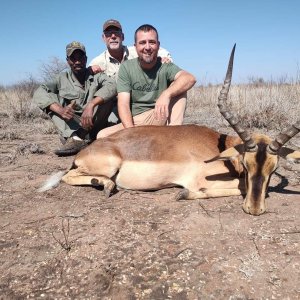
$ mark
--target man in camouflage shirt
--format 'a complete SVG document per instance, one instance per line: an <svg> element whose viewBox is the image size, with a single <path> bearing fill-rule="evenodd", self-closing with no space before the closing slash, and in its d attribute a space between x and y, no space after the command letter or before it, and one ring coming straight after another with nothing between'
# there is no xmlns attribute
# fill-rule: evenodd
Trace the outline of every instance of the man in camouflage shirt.
<svg viewBox="0 0 300 300"><path fill-rule="evenodd" d="M112 110L113 104L112 100L116 95L116 82L103 73L93 75L86 66L87 60L86 51L84 45L79 42L74 41L66 46L66 50L67 60L70 70L61 73L51 82L41 85L34 94L33 99L34 103L49 115L65 141L61 148L54 152L59 156L74 155L87 145L86 139L91 140L95 139L98 131L108 126L108 118Z"/></svg>

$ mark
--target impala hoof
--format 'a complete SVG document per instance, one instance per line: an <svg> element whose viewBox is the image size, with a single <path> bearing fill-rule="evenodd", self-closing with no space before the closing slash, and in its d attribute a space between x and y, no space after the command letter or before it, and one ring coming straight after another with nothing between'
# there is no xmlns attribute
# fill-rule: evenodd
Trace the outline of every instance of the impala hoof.
<svg viewBox="0 0 300 300"><path fill-rule="evenodd" d="M115 185L113 182L111 182L107 183L104 187L104 191L103 189L105 197L105 198L109 198L111 194L113 189L114 189Z"/></svg>
<svg viewBox="0 0 300 300"><path fill-rule="evenodd" d="M184 189L179 192L178 193L175 197L175 200L178 201L188 199L189 191L188 189Z"/></svg>

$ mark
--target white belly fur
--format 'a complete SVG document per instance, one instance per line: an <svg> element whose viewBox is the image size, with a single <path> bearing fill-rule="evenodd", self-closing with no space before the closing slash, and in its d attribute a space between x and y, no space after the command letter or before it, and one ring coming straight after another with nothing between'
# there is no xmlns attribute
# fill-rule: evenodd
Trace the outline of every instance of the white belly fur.
<svg viewBox="0 0 300 300"><path fill-rule="evenodd" d="M152 162L137 162L131 161L129 162L124 162L122 165L116 178L116 184L121 188L135 190L145 190L158 189L174 185L180 185L188 188L197 185L197 183L201 166L194 164L196 163Z"/></svg>

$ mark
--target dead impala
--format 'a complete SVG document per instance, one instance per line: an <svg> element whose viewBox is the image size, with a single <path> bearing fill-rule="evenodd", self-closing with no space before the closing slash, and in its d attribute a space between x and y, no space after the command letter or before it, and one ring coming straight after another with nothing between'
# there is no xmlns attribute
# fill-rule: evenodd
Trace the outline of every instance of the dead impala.
<svg viewBox="0 0 300 300"><path fill-rule="evenodd" d="M300 120L277 136L273 141L267 136L258 134L252 135L242 127L237 117L228 110L226 103L231 82L235 45L230 58L225 80L218 99L218 106L221 113L239 136L230 136L221 134L207 127L193 125L171 126L147 126L130 128L118 132L106 138L97 140L77 154L71 169L58 176L56 182L50 182L48 188L52 187L61 180L70 185L83 185L104 186L105 197L109 197L114 187L131 190L155 190L173 186L180 186L184 188L177 194L176 199L198 199L246 194L243 206L245 212L254 215L260 215L266 211L265 197L271 175L277 167L280 156L295 162L300 162L300 152L282 146L300 131ZM40 190L46 190L45 186Z"/></svg>

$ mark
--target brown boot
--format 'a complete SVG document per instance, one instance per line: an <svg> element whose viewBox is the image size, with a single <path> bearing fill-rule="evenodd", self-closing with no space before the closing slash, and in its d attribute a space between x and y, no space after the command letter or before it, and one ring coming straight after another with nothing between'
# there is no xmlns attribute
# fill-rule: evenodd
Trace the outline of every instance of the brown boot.
<svg viewBox="0 0 300 300"><path fill-rule="evenodd" d="M61 146L62 147L54 152L54 153L59 156L65 156L74 155L78 153L79 151L87 146L87 144L85 141L81 140L75 140L75 139L71 137L69 138L68 138L65 144Z"/></svg>

